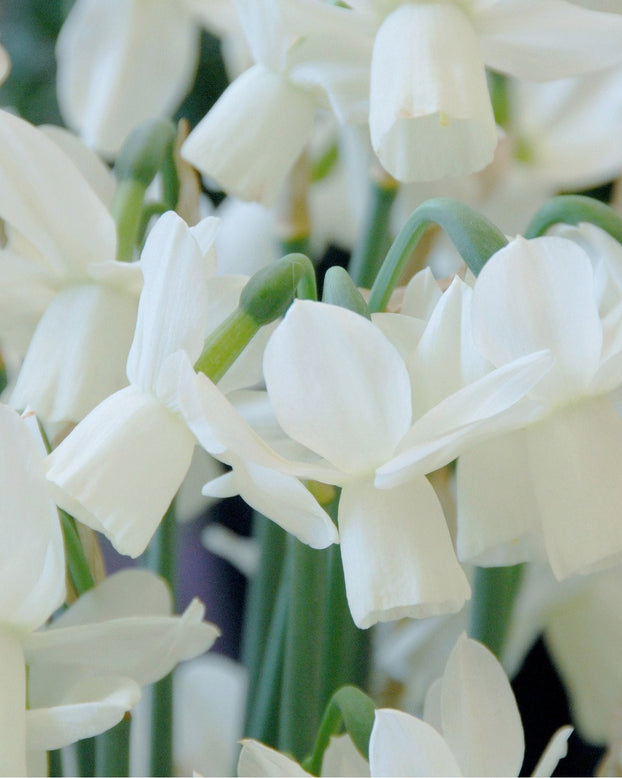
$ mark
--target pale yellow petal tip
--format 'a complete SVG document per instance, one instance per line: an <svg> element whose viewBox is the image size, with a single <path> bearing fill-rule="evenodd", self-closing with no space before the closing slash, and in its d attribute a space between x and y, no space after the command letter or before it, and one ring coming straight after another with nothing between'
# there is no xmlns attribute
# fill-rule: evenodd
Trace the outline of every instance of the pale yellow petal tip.
<svg viewBox="0 0 622 778"><path fill-rule="evenodd" d="M11 61L7 51L4 47L0 45L0 85L2 85L5 81L9 75L11 70Z"/></svg>

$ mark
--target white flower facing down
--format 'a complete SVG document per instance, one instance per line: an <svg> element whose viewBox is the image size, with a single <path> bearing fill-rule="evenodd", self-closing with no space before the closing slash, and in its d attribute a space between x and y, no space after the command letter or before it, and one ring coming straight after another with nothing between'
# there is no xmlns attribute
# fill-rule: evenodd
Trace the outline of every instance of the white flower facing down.
<svg viewBox="0 0 622 778"><path fill-rule="evenodd" d="M233 467L232 471L206 487L211 495L240 494L247 502L314 547L322 547L337 539L332 523L318 522L318 504L296 478L306 478L342 486L338 522L348 599L353 618L360 627L404 615L423 616L460 608L471 590L456 560L440 504L424 474L454 458L456 453L481 427L516 403L550 366L547 357L541 353L514 364L508 371L496 371L456 393L412 425L411 382L405 365L397 350L374 324L351 311L321 303L296 300L269 341L263 361L268 396L244 397L244 414L253 416L259 435L207 378L185 384L179 401L190 426L206 450ZM376 471L395 456L403 440L411 443L391 475L390 488L375 488ZM278 423L268 417L266 399Z"/></svg>
<svg viewBox="0 0 622 778"><path fill-rule="evenodd" d="M58 130L51 135L8 113L0 111L0 217L4 219L7 241L0 251L0 338L25 356L11 399L14 408L32 407L45 421L78 421L99 402L126 383L124 367L133 332L142 277L138 265L115 262L116 226L107 206L111 188L110 173L95 156Z"/></svg>
<svg viewBox="0 0 622 778"><path fill-rule="evenodd" d="M208 278L214 274L216 262L212 247L218 220L209 217L191 229L175 214L169 212L160 218L150 233L141 257L145 284L140 300L136 329L127 363L129 386L109 396L84 419L49 457L48 473L58 504L85 524L104 533L121 553L137 556L144 550L181 483L190 465L195 441L177 410L177 393L179 377L185 365L190 367L202 350L208 315Z"/></svg>
<svg viewBox="0 0 622 778"><path fill-rule="evenodd" d="M405 0L349 0L349 5L375 20L378 27L371 61L369 125L373 147L384 167L400 181L426 181L473 172L491 163L497 142L497 133L486 82L485 66L526 80L551 80L602 69L622 61L622 52L619 45L622 21L617 14L597 13L562 0L476 0L466 3L455 0L431 0L427 2L409 2Z"/></svg>
<svg viewBox="0 0 622 778"><path fill-rule="evenodd" d="M573 242L553 236L527 241L519 237L493 256L482 271L474 288L472 309L474 337L482 355L496 367L538 348L549 348L556 360L552 369L530 393L530 399L541 406L530 426L489 441L462 455L458 464L458 551L461 559L482 564L510 564L545 553L558 580L617 562L622 552L622 524L619 513L622 489L616 466L622 452L622 420L606 395L622 384L622 350L613 330L600 320L593 268L586 252Z"/></svg>

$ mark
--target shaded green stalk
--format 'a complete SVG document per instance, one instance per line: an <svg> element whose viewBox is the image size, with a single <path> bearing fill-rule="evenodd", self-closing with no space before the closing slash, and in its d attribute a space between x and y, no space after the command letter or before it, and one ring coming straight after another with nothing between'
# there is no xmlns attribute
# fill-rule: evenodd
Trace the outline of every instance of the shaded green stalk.
<svg viewBox="0 0 622 778"><path fill-rule="evenodd" d="M487 73L488 79L488 83L494 114L496 124L504 128L508 128L511 120L512 110L510 90L510 82L507 76L491 71Z"/></svg>
<svg viewBox="0 0 622 778"><path fill-rule="evenodd" d="M370 288L375 280L384 258L390 241L390 219L392 207L398 192L398 183L393 179L387 176L381 180L372 180L368 200L364 230L353 251L348 268L349 273L356 286Z"/></svg>
<svg viewBox="0 0 622 778"><path fill-rule="evenodd" d="M501 660L512 616L514 604L521 585L524 572L524 563L515 566L501 567L477 568L473 594L469 632L470 637L483 643Z"/></svg>
<svg viewBox="0 0 622 778"><path fill-rule="evenodd" d="M453 242L471 271L477 275L489 257L507 244L507 239L492 223L463 203L449 198L437 198L425 202L414 211L393 243L373 285L368 303L369 309L372 313L384 310L394 289L400 278L412 253L428 226L436 224L443 228Z"/></svg>
<svg viewBox="0 0 622 778"><path fill-rule="evenodd" d="M194 367L197 372L202 372L216 383L224 375L260 327L253 317L239 307L223 321L206 339L203 350Z"/></svg>
<svg viewBox="0 0 622 778"><path fill-rule="evenodd" d="M287 537L287 556L292 566L292 574L285 642L285 649L281 698L278 748L290 752L300 761L311 748L321 715L320 703L324 625L326 602L326 553L310 548L292 536Z"/></svg>
<svg viewBox="0 0 622 778"><path fill-rule="evenodd" d="M546 202L534 216L525 233L525 238L534 238L544 235L548 228L558 223L563 223L576 225L582 222L592 223L608 233L619 242L622 243L622 218L609 206L597 200L581 195L562 195Z"/></svg>
<svg viewBox="0 0 622 778"><path fill-rule="evenodd" d="M119 184L115 194L111 208L117 227L117 252L116 259L120 262L128 262L132 261L135 249L139 244L145 188L141 182L129 179Z"/></svg>
<svg viewBox="0 0 622 778"><path fill-rule="evenodd" d="M51 778L62 778L63 774L63 757L61 748L48 752L48 773Z"/></svg>
<svg viewBox="0 0 622 778"><path fill-rule="evenodd" d="M284 530L276 524L260 514L255 513L253 519L254 535L261 550L258 570L249 582L244 621L244 631L242 649L243 663L247 669L248 681L246 704L246 715L244 731L248 732L248 726L254 709L259 688L263 675L261 669L267 644L267 639L278 593L284 557L286 534Z"/></svg>
<svg viewBox="0 0 622 778"><path fill-rule="evenodd" d="M74 518L59 507L58 511L63 532L67 566L73 587L79 596L95 586L95 582L79 536Z"/></svg>
<svg viewBox="0 0 622 778"><path fill-rule="evenodd" d="M173 677L171 673L153 685L152 708L150 772L151 776L173 776ZM146 563L149 569L163 577L169 585L175 603L176 581L176 527L175 500L169 507L148 549L146 556Z"/></svg>
<svg viewBox="0 0 622 778"><path fill-rule="evenodd" d="M129 745L131 722L131 715L127 712L117 725L101 735L97 739L96 775L108 777L123 777L129 775L130 750Z"/></svg>
<svg viewBox="0 0 622 778"><path fill-rule="evenodd" d="M334 545L325 551L328 557L328 588L322 652L322 681L320 701L320 709L324 709L329 700L338 688L346 684L367 688L371 650L370 640L371 634L370 630L361 630L353 622L347 600L341 555L339 545Z"/></svg>
<svg viewBox="0 0 622 778"><path fill-rule="evenodd" d="M96 775L96 737L79 740L75 745L78 764L79 774L82 778L86 778Z"/></svg>

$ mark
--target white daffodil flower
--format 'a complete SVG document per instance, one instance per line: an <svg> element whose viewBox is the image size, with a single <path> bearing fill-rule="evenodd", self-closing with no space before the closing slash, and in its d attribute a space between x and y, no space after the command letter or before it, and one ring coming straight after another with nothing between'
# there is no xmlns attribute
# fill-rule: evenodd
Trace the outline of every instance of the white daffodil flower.
<svg viewBox="0 0 622 778"><path fill-rule="evenodd" d="M305 3L298 0L265 0L260 5L251 0L233 0L256 64L233 82L206 116L192 132L182 147L182 155L202 173L214 179L229 193L246 200L256 200L268 205L274 202L288 173L305 146L312 132L317 107L332 102L334 107L341 104L343 94L348 93L348 106L356 105L362 96L358 74L367 56L370 41L364 26L349 11L320 3ZM331 45L336 35L339 39L338 45ZM232 137L236 138L236 144L229 143Z"/></svg>
<svg viewBox="0 0 622 778"><path fill-rule="evenodd" d="M84 594L47 629L34 632L24 641L24 652L29 668L29 709L26 715L28 748L32 751L57 749L77 740L100 733L118 721L128 707L123 696L132 693L135 704L140 696L140 688L163 678L180 662L200 655L211 646L220 633L215 626L203 621L204 607L196 598L180 617L172 616L172 601L169 588L163 580L144 570L133 569L119 572Z"/></svg>
<svg viewBox="0 0 622 778"><path fill-rule="evenodd" d="M350 311L321 303L296 300L268 343L263 361L267 395L235 397L242 416L206 377L185 385L179 401L190 426L206 450L233 467L232 471L206 487L211 495L240 494L247 502L314 547L322 547L336 539L333 525L317 523L318 503L295 478L308 478L342 487L338 523L348 600L354 620L360 627L404 615L421 616L459 609L470 592L465 576L457 563L440 504L424 474L454 458L457 450L519 400L549 367L548 357L541 353L516 363L508 372L495 371L448 397L412 425L412 391L409 373L398 351L374 324ZM378 489L373 483L377 477L385 481Z"/></svg>
<svg viewBox="0 0 622 778"><path fill-rule="evenodd" d="M505 672L494 656L481 644L469 639L463 634L450 655L443 677L433 684L428 691L424 721L397 710L377 709L369 745L369 763L372 776L518 776L524 756L524 734L517 705ZM555 733L532 775L550 776L567 749L566 743L573 729L567 725Z"/></svg>
<svg viewBox="0 0 622 778"><path fill-rule="evenodd" d="M76 155L76 141L55 133L65 150L44 133L9 113L0 112L0 217L4 219L7 242L0 250L0 338L26 354L10 399L14 408L32 407L45 421L78 421L102 399L126 383L124 367L133 332L142 277L139 266L115 262L116 228L106 204L110 193L110 178L99 161L82 147Z"/></svg>
<svg viewBox="0 0 622 778"><path fill-rule="evenodd" d="M195 441L177 410L177 386L183 365L191 366L202 350L208 318L208 278L215 273L216 260L212 245L219 220L209 217L191 229L175 214L169 212L160 218L150 233L140 260L145 282L139 305L136 329L127 362L129 386L109 396L84 419L49 457L48 472L58 503L83 523L104 533L121 553L137 556L144 550L181 483L190 465Z"/></svg>
<svg viewBox="0 0 622 778"><path fill-rule="evenodd" d="M594 270L586 252L572 241L553 236L527 241L519 237L494 255L481 272L473 290L472 317L473 334L481 354L497 367L541 347L550 349L556 359L553 368L528 395L539 407L531 424L491 440L461 455L458 465L458 549L461 560L483 564L509 564L545 554L558 580L616 563L622 552L622 523L619 516L622 488L615 465L622 451L622 421L607 395L622 384L620 339L600 320Z"/></svg>
<svg viewBox="0 0 622 778"><path fill-rule="evenodd" d="M404 0L349 0L349 5L375 21L377 29L371 64L369 122L373 148L387 171L401 181L428 181L480 170L492 161L498 137L486 82L484 66L529 81L552 80L607 68L620 62L622 54L619 44L622 22L618 15L588 10L565 0L476 0L466 3L455 0L431 0L423 3Z"/></svg>

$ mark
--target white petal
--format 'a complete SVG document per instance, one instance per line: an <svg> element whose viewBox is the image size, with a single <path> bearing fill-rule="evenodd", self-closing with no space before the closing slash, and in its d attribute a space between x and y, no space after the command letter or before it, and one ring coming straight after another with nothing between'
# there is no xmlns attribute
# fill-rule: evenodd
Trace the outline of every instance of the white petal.
<svg viewBox="0 0 622 778"><path fill-rule="evenodd" d="M140 686L152 683L168 674L178 662L200 655L210 648L220 632L215 626L203 621L204 606L195 598L180 617L144 615L112 618L102 622L85 623L72 626L61 626L32 634L25 643L25 651L29 664L33 665L30 682L31 701L36 704L48 699L57 682L54 676L68 669L72 672L80 671L87 675L117 675L131 678ZM127 590L125 596L133 596Z"/></svg>
<svg viewBox="0 0 622 778"><path fill-rule="evenodd" d="M131 386L112 395L94 409L52 453L48 460L48 475L57 503L80 521L105 534L121 553L137 556L144 550L184 478L191 461L194 445L194 438L182 420L156 399Z"/></svg>
<svg viewBox="0 0 622 778"><path fill-rule="evenodd" d="M348 473L367 472L389 457L410 424L410 384L405 365L394 348L369 320L348 310L320 303L296 300L268 343L264 359L265 380L276 417L286 433Z"/></svg>
<svg viewBox="0 0 622 778"><path fill-rule="evenodd" d="M474 337L482 354L497 366L540 349L551 349L556 361L554 367L538 388L538 394L557 402L582 393L599 365L603 335L595 298L593 270L589 258L579 246L562 238L546 237L528 240L518 237L492 257L479 275L474 291L472 304Z"/></svg>
<svg viewBox="0 0 622 778"><path fill-rule="evenodd" d="M0 452L0 512L2 519L0 526L0 624L9 625L16 631L29 631L40 626L63 601L65 592L64 553L63 541L57 511L49 496L43 468L43 461L36 442L22 419L6 406L0 405L0 430L2 441Z"/></svg>
<svg viewBox="0 0 622 778"><path fill-rule="evenodd" d="M480 37L484 60L489 67L531 81L553 80L607 68L622 61L620 38L622 34L622 21L617 14L595 13L565 0L505 0L491 3L477 14L475 24Z"/></svg>
<svg viewBox="0 0 622 778"><path fill-rule="evenodd" d="M179 349L185 350L191 360L196 360L202 349L207 321L207 284L210 267L202 245L181 218L173 212L168 212L161 217L150 232L141 256L141 262L145 281L139 304L135 335L127 361L127 372L130 382L146 391L154 391L158 375L166 358Z"/></svg>
<svg viewBox="0 0 622 778"><path fill-rule="evenodd" d="M238 458L230 457L233 468L233 488L252 508L268 517L303 542L314 548L324 548L338 541L337 529L328 515L306 487L294 477Z"/></svg>
<svg viewBox="0 0 622 778"><path fill-rule="evenodd" d="M558 729L549 742L546 748L538 762L532 774L534 777L539 776L548 778L552 775L557 766L558 762L566 756L568 751L568 740L573 731L572 726L565 726Z"/></svg>
<svg viewBox="0 0 622 778"><path fill-rule="evenodd" d="M312 129L316 106L315 99L308 93L291 85L284 78L257 64L248 70L232 83L207 115L191 133L182 148L182 156L204 174L214 179L229 193L246 200L256 200L266 205L273 203L288 173L306 144ZM231 137L236 137L235 148L230 143Z"/></svg>
<svg viewBox="0 0 622 778"><path fill-rule="evenodd" d="M364 777L370 775L369 764L360 753L347 733L343 735L331 737L322 762L322 776L340 776Z"/></svg>
<svg viewBox="0 0 622 778"><path fill-rule="evenodd" d="M519 711L508 679L500 663L486 647L463 634L450 655L442 682L441 701L443 729L443 736L460 765L465 776L511 776L519 774L524 754L524 735Z"/></svg>
<svg viewBox="0 0 622 778"><path fill-rule="evenodd" d="M140 688L128 678L110 677L85 678L78 684L68 690L65 698L56 705L44 708L29 709L26 713L27 741L28 748L50 750L60 748L75 742L80 739L100 734L118 723L123 717L124 713L134 706L140 698Z"/></svg>
<svg viewBox="0 0 622 778"><path fill-rule="evenodd" d="M311 775L304 770L295 761L273 749L253 740L241 740L242 746L237 768L237 775L241 777L264 776L274 778L293 776L306 776Z"/></svg>
<svg viewBox="0 0 622 778"><path fill-rule="evenodd" d="M116 229L113 219L77 168L55 143L25 121L0 110L0 216L34 245L51 268L62 277L81 275L89 263L114 259L116 247Z"/></svg>
<svg viewBox="0 0 622 778"><path fill-rule="evenodd" d="M18 409L29 407L48 422L69 421L78 422L102 400L127 384L125 366L136 320L137 300L135 295L108 285L83 284L70 286L58 293L43 315L32 338L11 398L11 404Z"/></svg>
<svg viewBox="0 0 622 778"><path fill-rule="evenodd" d="M415 274L408 284L405 290L401 310L404 314L422 319L427 321L441 298L442 294L441 289L430 268L426 268Z"/></svg>
<svg viewBox="0 0 622 778"><path fill-rule="evenodd" d="M391 490L376 490L370 481L358 481L343 487L339 507L339 528L347 596L353 619L359 628L366 628L378 622L407 617L423 617L459 610L471 594L468 582L456 558L441 507L431 485L423 476Z"/></svg>
<svg viewBox="0 0 622 778"><path fill-rule="evenodd" d="M238 17L255 61L276 72L280 72L284 67L288 42L279 6L278 0L265 0L260 5L253 0L233 0Z"/></svg>
<svg viewBox="0 0 622 778"><path fill-rule="evenodd" d="M622 522L620 518L620 506L622 502L622 483L619 478L617 463L622 453L622 421L605 398L595 398L563 408L527 430L529 461L549 560L556 577L560 580L577 573L612 565L622 557Z"/></svg>
<svg viewBox="0 0 622 778"><path fill-rule="evenodd" d="M530 548L527 536L537 531L537 520L539 513L530 473L525 430L517 430L494 438L471 449L459 457L457 469L457 516L458 526L457 543L458 555L461 560L481 564L505 565L518 563L530 558Z"/></svg>
<svg viewBox="0 0 622 778"><path fill-rule="evenodd" d="M0 697L0 774L7 776L26 776L26 669L22 649L19 641L12 632L4 627L0 631L0 683L2 690Z"/></svg>
<svg viewBox="0 0 622 778"><path fill-rule="evenodd" d="M457 4L450 3L406 3L399 6L386 18L376 36L372 61L369 121L372 145L384 167L400 181L426 181L473 172L484 167L492 161L497 141L497 133L487 88L484 67L476 35L469 19Z"/></svg>
<svg viewBox="0 0 622 778"><path fill-rule="evenodd" d="M497 369L445 399L416 421L400 443L396 456L377 470L377 485L382 488L399 483L409 476L428 473L445 465L476 443L522 425L542 415L541 403L523 398L552 366L549 352L537 352Z"/></svg>
<svg viewBox="0 0 622 778"><path fill-rule="evenodd" d="M80 0L73 7L60 33L56 50L58 69L58 96L63 115L68 124L80 132L88 144L108 156L113 156L136 124L154 116L166 116L172 114L190 87L196 67L198 54L198 31L183 3L166 0L154 0L146 5L140 1L110 0L103 4L95 0Z"/></svg>
<svg viewBox="0 0 622 778"><path fill-rule="evenodd" d="M381 709L375 712L375 721L370 740L369 749L371 776L387 776L457 776L462 775L461 769L447 744L436 730L428 724L406 713L397 710Z"/></svg>

